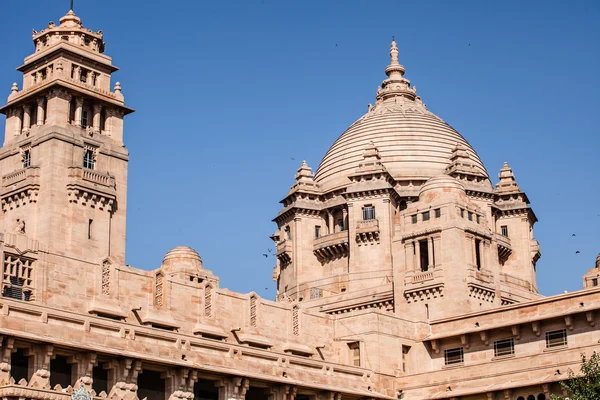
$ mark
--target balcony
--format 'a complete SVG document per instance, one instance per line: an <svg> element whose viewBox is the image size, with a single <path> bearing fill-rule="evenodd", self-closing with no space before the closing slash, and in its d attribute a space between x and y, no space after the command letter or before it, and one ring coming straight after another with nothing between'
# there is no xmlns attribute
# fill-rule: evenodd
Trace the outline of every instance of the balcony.
<svg viewBox="0 0 600 400"><path fill-rule="evenodd" d="M536 239L532 239L531 242L531 250L532 260L535 264L538 261L541 256L540 246L539 243Z"/></svg>
<svg viewBox="0 0 600 400"><path fill-rule="evenodd" d="M500 275L500 279L503 283L526 290L530 292L534 292L535 291L533 286L530 282L525 280L505 273L501 273Z"/></svg>
<svg viewBox="0 0 600 400"><path fill-rule="evenodd" d="M105 209L111 212L115 210L116 190L116 185L115 178L107 173L102 173L94 170L83 168L79 166L71 166L69 169L69 182L67 185L67 190L70 202L85 205L89 205L102 210Z"/></svg>
<svg viewBox="0 0 600 400"><path fill-rule="evenodd" d="M277 249L276 256L280 262L281 266L284 267L291 264L293 255L293 244L291 240L283 240L277 244Z"/></svg>
<svg viewBox="0 0 600 400"><path fill-rule="evenodd" d="M496 239L498 247L498 257L500 264L504 264L508 259L512 252L511 240L507 237L498 233L494 233L494 238Z"/></svg>
<svg viewBox="0 0 600 400"><path fill-rule="evenodd" d="M7 174L2 177L2 186L0 196L2 208L3 211L19 207L32 202L36 202L39 190L39 183L40 169L36 166L30 166Z"/></svg>
<svg viewBox="0 0 600 400"><path fill-rule="evenodd" d="M368 242L379 241L379 223L377 219L372 219L368 220L363 220L358 222L356 229L356 240L359 244Z"/></svg>
<svg viewBox="0 0 600 400"><path fill-rule="evenodd" d="M313 252L320 261L324 261L343 257L347 256L349 248L349 236L348 231L341 231L314 239L313 244Z"/></svg>

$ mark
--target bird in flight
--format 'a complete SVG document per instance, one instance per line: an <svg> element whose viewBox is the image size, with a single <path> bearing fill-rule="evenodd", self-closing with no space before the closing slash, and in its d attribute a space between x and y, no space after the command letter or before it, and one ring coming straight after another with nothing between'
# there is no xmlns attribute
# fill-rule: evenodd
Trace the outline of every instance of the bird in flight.
<svg viewBox="0 0 600 400"><path fill-rule="evenodd" d="M576 233L575 235L573 232L572 237L576 236Z"/></svg>
<svg viewBox="0 0 600 400"><path fill-rule="evenodd" d="M268 258L268 255L267 254L263 254L264 257L267 258Z"/></svg>
<svg viewBox="0 0 600 400"><path fill-rule="evenodd" d="M575 254L580 254L580 251L576 251Z"/></svg>

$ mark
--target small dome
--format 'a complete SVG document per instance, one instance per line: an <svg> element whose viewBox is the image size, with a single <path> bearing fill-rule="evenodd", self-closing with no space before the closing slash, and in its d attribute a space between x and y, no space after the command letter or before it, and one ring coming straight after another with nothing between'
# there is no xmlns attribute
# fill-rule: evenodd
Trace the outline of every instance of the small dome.
<svg viewBox="0 0 600 400"><path fill-rule="evenodd" d="M426 181L423 185L420 190L419 196L421 196L425 193L432 190L453 191L458 191L464 194L465 188L459 181L452 177L447 175L438 175Z"/></svg>
<svg viewBox="0 0 600 400"><path fill-rule="evenodd" d="M178 246L169 251L165 256L162 263L162 267L168 269L182 269L191 272L201 271L203 267L201 258L195 250L187 246Z"/></svg>

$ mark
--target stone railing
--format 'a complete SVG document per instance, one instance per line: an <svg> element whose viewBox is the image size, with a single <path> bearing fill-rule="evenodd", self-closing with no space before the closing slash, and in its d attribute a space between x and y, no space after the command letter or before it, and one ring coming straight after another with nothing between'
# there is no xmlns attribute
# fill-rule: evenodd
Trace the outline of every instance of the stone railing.
<svg viewBox="0 0 600 400"><path fill-rule="evenodd" d="M427 271L425 272L421 272L417 274L413 275L412 280L413 283L417 283L429 280L434 279L434 272L432 271Z"/></svg>
<svg viewBox="0 0 600 400"><path fill-rule="evenodd" d="M69 168L69 177L74 178L79 178L86 181L103 186L113 188L115 187L115 178L107 173L103 173L93 170L85 168L73 166Z"/></svg>
<svg viewBox="0 0 600 400"><path fill-rule="evenodd" d="M367 232L378 231L379 229L379 223L377 219L372 219L368 220L364 220L358 221L357 228L357 232Z"/></svg>
<svg viewBox="0 0 600 400"><path fill-rule="evenodd" d="M122 100L118 95L113 92L99 88L95 86L64 76L61 76L56 73L47 78L41 81L31 85L26 88L15 93L9 100L12 101L26 95L27 94L34 91L39 88L57 80L62 80L69 83L82 87L97 93L111 98L115 100L122 101Z"/></svg>
<svg viewBox="0 0 600 400"><path fill-rule="evenodd" d="M9 187L20 182L25 180L29 178L35 178L39 177L39 167L29 166L31 167L26 167L16 171L7 174L2 177L2 184L4 188Z"/></svg>
<svg viewBox="0 0 600 400"><path fill-rule="evenodd" d="M494 233L494 238L496 239L498 246L498 254L499 261L502 265L507 261L512 252L511 240L507 237L498 233Z"/></svg>
<svg viewBox="0 0 600 400"><path fill-rule="evenodd" d="M293 244L291 240L283 240L277 244L277 250L276 255L283 267L290 264L292 260L293 248Z"/></svg>
<svg viewBox="0 0 600 400"><path fill-rule="evenodd" d="M525 280L505 273L501 273L500 276L501 282L516 286L518 286L529 291L533 291L533 287L532 287L531 283Z"/></svg>
<svg viewBox="0 0 600 400"><path fill-rule="evenodd" d="M343 256L347 254L349 246L349 235L348 231L342 231L320 237L313 240L313 251L315 255L321 259L335 258Z"/></svg>
<svg viewBox="0 0 600 400"><path fill-rule="evenodd" d="M477 269L471 270L471 275L476 279L483 282L488 283L493 283L494 279L492 271L484 269L477 270L475 270Z"/></svg>

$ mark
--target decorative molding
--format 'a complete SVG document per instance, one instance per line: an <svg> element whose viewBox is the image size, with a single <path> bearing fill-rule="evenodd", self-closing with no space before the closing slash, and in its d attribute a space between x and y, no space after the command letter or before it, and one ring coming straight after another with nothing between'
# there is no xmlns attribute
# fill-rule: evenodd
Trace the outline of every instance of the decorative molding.
<svg viewBox="0 0 600 400"><path fill-rule="evenodd" d="M469 297L493 303L495 299L496 294L494 290L470 283L468 284L469 290Z"/></svg>
<svg viewBox="0 0 600 400"><path fill-rule="evenodd" d="M419 288L404 291L404 296L408 303L414 303L418 302L432 299L436 298L440 298L444 296L444 284L438 284L438 285Z"/></svg>

